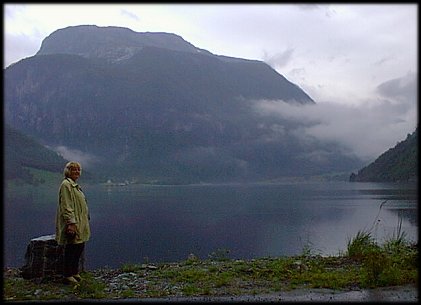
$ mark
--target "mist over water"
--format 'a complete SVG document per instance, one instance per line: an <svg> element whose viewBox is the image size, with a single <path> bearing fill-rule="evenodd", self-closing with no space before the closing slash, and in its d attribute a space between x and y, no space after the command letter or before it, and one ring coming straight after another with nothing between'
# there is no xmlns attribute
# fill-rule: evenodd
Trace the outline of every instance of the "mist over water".
<svg viewBox="0 0 421 305"><path fill-rule="evenodd" d="M373 236L381 242L393 236L396 232L399 219L403 218L402 229L410 240L418 240L417 205L417 189L413 186L373 183L353 183L343 182L321 183L255 184L164 186L130 185L118 187L107 187L103 185L86 185L84 189L90 210L92 236L86 247L86 268L117 267L127 263L162 262L185 260L191 252L204 260L215 252L228 250L227 257L248 259L257 257L299 255L308 246L314 254L335 255L345 251L347 242L361 230L371 230ZM56 205L54 193L49 200L33 192L17 200L18 196L9 192L7 197L5 211L5 266L23 266L26 247L31 238L54 233L54 221ZM387 201L380 210L380 204Z"/></svg>

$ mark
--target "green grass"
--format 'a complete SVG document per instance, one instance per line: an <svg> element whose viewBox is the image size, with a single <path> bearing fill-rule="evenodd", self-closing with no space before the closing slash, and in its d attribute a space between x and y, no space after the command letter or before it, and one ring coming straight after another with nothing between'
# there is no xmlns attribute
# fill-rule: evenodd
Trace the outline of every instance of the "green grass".
<svg viewBox="0 0 421 305"><path fill-rule="evenodd" d="M34 184L23 183L18 180L6 180L4 190L6 195L5 200L12 202L15 200L24 200L28 197L28 201L41 203L42 205L49 206L55 206L57 201L57 193L61 182L63 178L62 174L49 172L44 170L40 170L31 168L27 168L34 178Z"/></svg>
<svg viewBox="0 0 421 305"><path fill-rule="evenodd" d="M399 232L382 245L378 245L372 237L369 231L359 231L355 237L348 242L347 251L347 255L354 260L361 262L361 273L360 286L365 287L370 287L400 285L408 283L408 281L412 281L416 282L418 278L417 270L418 264L418 253L417 248L413 247L407 239L405 234Z"/></svg>
<svg viewBox="0 0 421 305"><path fill-rule="evenodd" d="M84 280L76 287L69 287L57 282L38 283L17 277L4 278L4 300L93 299L138 298L180 296L201 296L234 295L268 293L301 288L327 288L341 290L348 289L382 287L418 283L418 248L407 241L404 234L391 238L382 245L377 245L369 232L358 232L356 236L348 242L347 250L343 255L325 257L312 254L307 248L300 256L284 257L270 257L247 260L233 260L220 255L210 255L208 259L202 260L192 255L186 261L157 264L153 269L150 264L141 264L127 263L117 270L112 270L114 274L133 273L143 284L142 289L132 286L116 291L108 290L106 284L93 276L93 272L83 273Z"/></svg>
<svg viewBox="0 0 421 305"><path fill-rule="evenodd" d="M18 189L31 187L35 186L39 186L49 188L53 187L56 188L58 184L60 184L63 178L63 174L54 172L27 167L22 167L25 169L32 175L33 179L32 184L26 183L19 179L15 179L7 180L8 186L12 188L12 190Z"/></svg>
<svg viewBox="0 0 421 305"><path fill-rule="evenodd" d="M100 299L108 297L104 294L105 284L94 279L92 275L88 272L82 273L83 280L76 286L62 284L60 280L49 280L40 283L36 281L28 280L19 277L10 279L6 278L4 281L3 292L3 300L56 300L69 299L67 300L76 299Z"/></svg>

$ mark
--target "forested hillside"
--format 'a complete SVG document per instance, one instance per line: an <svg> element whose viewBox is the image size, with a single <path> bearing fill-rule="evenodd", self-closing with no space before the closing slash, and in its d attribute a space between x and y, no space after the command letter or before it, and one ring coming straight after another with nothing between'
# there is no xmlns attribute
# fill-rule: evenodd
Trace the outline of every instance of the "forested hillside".
<svg viewBox="0 0 421 305"><path fill-rule="evenodd" d="M357 175L353 173L350 178L350 181L369 182L392 182L417 181L418 177L418 128L411 134L408 134L406 139L384 153L380 156L372 163L360 170Z"/></svg>
<svg viewBox="0 0 421 305"><path fill-rule="evenodd" d="M55 152L48 149L33 139L10 127L9 125L5 124L4 129L4 169L5 179L19 179L29 183L34 183L33 178L30 172L27 168L32 168L44 170L52 172L61 172L67 161Z"/></svg>

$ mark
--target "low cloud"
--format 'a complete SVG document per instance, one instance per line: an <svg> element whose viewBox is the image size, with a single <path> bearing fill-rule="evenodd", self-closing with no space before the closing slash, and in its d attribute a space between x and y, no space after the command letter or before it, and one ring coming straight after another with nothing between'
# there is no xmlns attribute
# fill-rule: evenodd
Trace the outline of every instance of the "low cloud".
<svg viewBox="0 0 421 305"><path fill-rule="evenodd" d="M289 48L281 52L277 53L273 55L270 55L265 51L264 50L263 61L272 67L277 68L281 68L287 66L287 64L291 61L293 53L294 53L294 48Z"/></svg>
<svg viewBox="0 0 421 305"><path fill-rule="evenodd" d="M406 76L382 83L377 88L378 97L356 106L326 102L313 105L303 105L289 104L283 101L265 100L254 101L254 106L257 112L264 117L278 117L290 123L289 133L297 135L303 140L310 141L315 138L322 141L338 143L348 151L365 161L371 161L387 150L406 138L407 134L413 132L417 125L417 92L416 83L417 75L409 72Z"/></svg>
<svg viewBox="0 0 421 305"><path fill-rule="evenodd" d="M80 150L68 148L65 146L57 146L53 148L52 149L57 152L65 159L69 161L74 161L79 162L82 166L83 167L88 168L98 161L98 158L91 154L80 151Z"/></svg>
<svg viewBox="0 0 421 305"><path fill-rule="evenodd" d="M135 14L125 9L121 9L120 11L121 15L128 17L131 19L135 20L136 21L140 21L140 18Z"/></svg>
<svg viewBox="0 0 421 305"><path fill-rule="evenodd" d="M382 96L387 99L392 103L401 105L406 110L416 104L417 100L417 94L413 94L417 92L417 76L414 72L409 72L406 76L399 78L393 79L385 82L381 84L377 87L377 92Z"/></svg>
<svg viewBox="0 0 421 305"><path fill-rule="evenodd" d="M376 61L374 64L376 66L380 66L388 63L394 60L395 60L397 59L393 56L386 56L382 58L381 59Z"/></svg>

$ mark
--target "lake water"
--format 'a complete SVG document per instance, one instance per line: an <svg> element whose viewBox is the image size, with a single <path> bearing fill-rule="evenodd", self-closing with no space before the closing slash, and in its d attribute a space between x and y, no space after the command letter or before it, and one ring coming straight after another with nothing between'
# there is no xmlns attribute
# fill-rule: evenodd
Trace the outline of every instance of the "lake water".
<svg viewBox="0 0 421 305"><path fill-rule="evenodd" d="M92 238L86 245L86 268L118 267L126 263L165 262L185 260L191 252L204 260L214 253L231 258L275 257L302 254L305 249L310 249L314 254L337 255L346 251L347 242L360 231L369 230L380 243L396 235L400 220L402 220L402 230L411 241L418 241L417 185L378 183L322 182L302 183L209 185L165 186L131 185L117 187L107 187L103 185L83 185L90 209ZM6 190L4 221L4 266L19 267L23 266L26 247L30 239L44 235L54 234L54 224L58 183L56 188L44 189L38 187L31 190ZM381 203L387 201L380 210Z"/></svg>

